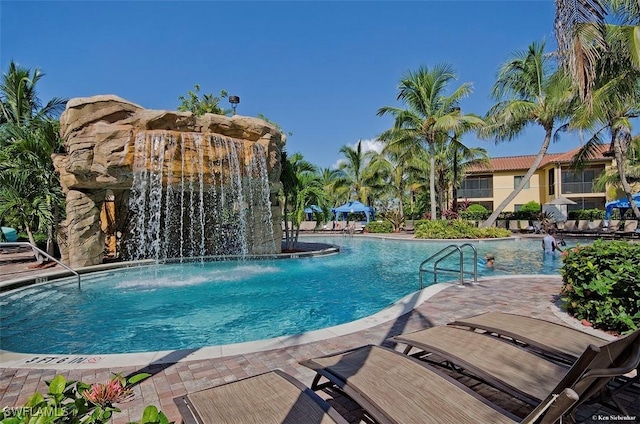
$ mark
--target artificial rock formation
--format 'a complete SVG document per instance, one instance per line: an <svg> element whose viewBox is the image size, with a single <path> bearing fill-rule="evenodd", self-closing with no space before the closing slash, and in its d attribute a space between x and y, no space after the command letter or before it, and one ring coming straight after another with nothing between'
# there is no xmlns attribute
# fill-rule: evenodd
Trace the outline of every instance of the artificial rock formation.
<svg viewBox="0 0 640 424"><path fill-rule="evenodd" d="M53 156L54 165L60 177L62 187L67 196L66 219L61 226L61 249L63 258L72 268L102 263L105 239L104 228L113 227L122 230L128 210L127 202L134 178L135 146L136 140L149 140L159 135L169 140L183 140L181 156L198 156L204 164L224 163L224 158L218 157L212 148L202 152L202 146L189 140L215 136L235 139L240 146L247 146L240 154L243 160L249 162L253 144L259 144L265 153L270 195L273 231L268 231L274 239L269 242L259 239L261 231L251 235L251 254L272 253L279 252L279 243L275 243L275 251L268 252L266 247L281 239L280 211L276 199L280 186L279 180L281 168L280 157L285 140L281 132L272 125L260 119L236 115L232 117L208 114L199 117L187 112L148 110L113 95L71 99L60 119L60 129L66 153ZM107 192L115 205L117 222L108 224L100 222L101 212L104 219L103 205ZM172 173L188 172L168 160L163 178ZM175 142L171 141L163 145L168 157L175 154Z"/></svg>

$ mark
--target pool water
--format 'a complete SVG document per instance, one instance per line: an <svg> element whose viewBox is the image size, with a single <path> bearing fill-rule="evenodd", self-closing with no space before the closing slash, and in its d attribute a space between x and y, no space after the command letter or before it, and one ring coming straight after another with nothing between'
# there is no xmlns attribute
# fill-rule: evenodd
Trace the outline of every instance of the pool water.
<svg viewBox="0 0 640 424"><path fill-rule="evenodd" d="M25 353L78 354L99 354L184 349L241 342L295 334L341 324L372 315L419 288L418 265L425 259L442 248L446 244L362 238L314 237L308 241L338 244L342 249L339 255L289 260L237 261L170 265L109 271L82 277L82 289L71 279L34 286L0 295L0 349ZM558 255L544 257L539 239L478 243L478 257L492 252L496 258L495 269L478 268L480 276L508 274L557 274L562 261ZM442 275L440 281L455 279L455 275ZM425 284L432 284L432 275L425 274ZM472 271L472 262L468 261L464 268Z"/></svg>

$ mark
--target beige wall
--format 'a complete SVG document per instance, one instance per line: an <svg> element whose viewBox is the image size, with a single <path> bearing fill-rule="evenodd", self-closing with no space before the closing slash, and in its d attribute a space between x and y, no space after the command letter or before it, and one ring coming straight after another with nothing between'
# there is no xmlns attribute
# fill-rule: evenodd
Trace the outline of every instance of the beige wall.
<svg viewBox="0 0 640 424"><path fill-rule="evenodd" d="M514 180L514 176L523 176L527 171L510 171L506 172L494 172L493 179L494 207L497 207L515 189ZM505 207L504 211L515 211L515 204L524 204L531 201L540 202L541 178L541 171L534 173L529 181L529 188L524 189Z"/></svg>

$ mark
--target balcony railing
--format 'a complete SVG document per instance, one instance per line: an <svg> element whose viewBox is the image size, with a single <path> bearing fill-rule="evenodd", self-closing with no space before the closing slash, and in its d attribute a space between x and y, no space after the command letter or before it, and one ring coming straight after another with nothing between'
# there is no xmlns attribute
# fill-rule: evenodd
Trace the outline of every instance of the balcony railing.
<svg viewBox="0 0 640 424"><path fill-rule="evenodd" d="M493 189L458 189L457 194L458 198L493 198Z"/></svg>
<svg viewBox="0 0 640 424"><path fill-rule="evenodd" d="M562 193L565 194L588 193L599 193L602 191L596 191L593 187L593 182L577 182L575 183L562 183L561 185Z"/></svg>

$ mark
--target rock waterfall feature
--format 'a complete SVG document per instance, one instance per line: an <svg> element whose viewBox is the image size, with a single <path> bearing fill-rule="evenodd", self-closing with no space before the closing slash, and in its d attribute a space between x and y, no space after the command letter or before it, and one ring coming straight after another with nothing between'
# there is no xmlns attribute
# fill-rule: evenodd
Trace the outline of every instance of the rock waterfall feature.
<svg viewBox="0 0 640 424"><path fill-rule="evenodd" d="M248 255L280 253L281 213L277 200L281 167L280 158L285 137L275 127L260 119L238 116L230 117L208 114L198 117L190 113L147 110L114 96L71 99L61 118L61 131L66 152L53 157L66 197L66 218L60 226L59 239L63 261L74 268L102 263L105 254L130 259L154 259L158 260L226 255Z"/></svg>

